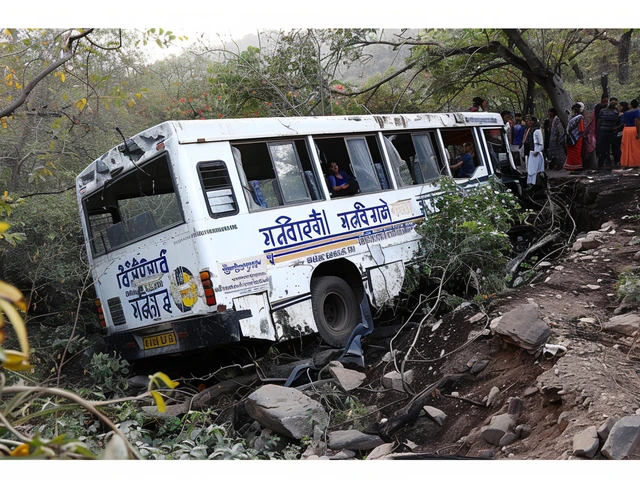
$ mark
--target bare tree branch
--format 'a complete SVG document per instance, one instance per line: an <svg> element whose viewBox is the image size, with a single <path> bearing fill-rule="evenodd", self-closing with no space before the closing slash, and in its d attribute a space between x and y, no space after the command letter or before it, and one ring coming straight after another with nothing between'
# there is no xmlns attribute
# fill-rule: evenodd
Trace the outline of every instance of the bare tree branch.
<svg viewBox="0 0 640 480"><path fill-rule="evenodd" d="M71 59L74 55L73 47L75 42L76 42L92 33L94 29L87 29L86 31L78 33L77 35L72 35L67 38L66 43L62 50L64 53L59 59L52 63L32 79L26 87L22 91L20 96L12 103L4 109L0 111L0 118L2 118L10 115L18 108L26 102L32 91L38 84L41 81L52 72Z"/></svg>

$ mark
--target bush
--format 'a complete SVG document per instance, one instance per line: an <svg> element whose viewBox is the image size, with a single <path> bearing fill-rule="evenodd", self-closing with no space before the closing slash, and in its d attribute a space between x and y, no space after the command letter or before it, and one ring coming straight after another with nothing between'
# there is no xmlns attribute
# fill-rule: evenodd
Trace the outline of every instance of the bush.
<svg viewBox="0 0 640 480"><path fill-rule="evenodd" d="M451 179L441 178L441 191L430 200L430 212L426 212L425 220L416 228L421 237L421 249L418 261L418 273L422 275L432 284L441 282L446 302L460 303L458 295L470 298L476 295L488 296L504 289L506 285L505 267L512 249L507 232L516 222L520 222L526 214L514 196L495 180L486 185L462 188Z"/></svg>
<svg viewBox="0 0 640 480"><path fill-rule="evenodd" d="M114 393L121 394L128 388L127 377L129 373L129 363L118 356L113 356L103 353L96 353L92 358L90 364L90 376L96 387L102 388L105 393Z"/></svg>
<svg viewBox="0 0 640 480"><path fill-rule="evenodd" d="M619 298L629 297L632 301L640 301L640 275L637 273L630 270L626 270L620 274L618 282L617 282L614 287Z"/></svg>

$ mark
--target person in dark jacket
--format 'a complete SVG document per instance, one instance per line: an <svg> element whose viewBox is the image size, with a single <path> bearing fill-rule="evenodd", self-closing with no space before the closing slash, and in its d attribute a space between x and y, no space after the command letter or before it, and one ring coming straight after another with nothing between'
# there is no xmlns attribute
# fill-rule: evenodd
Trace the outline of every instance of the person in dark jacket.
<svg viewBox="0 0 640 480"><path fill-rule="evenodd" d="M602 108L598 116L598 122L596 127L597 135L598 161L598 168L604 168L611 167L611 154L613 155L614 161L620 158L619 152L616 150L618 146L616 140L617 134L621 124L620 115L619 115L617 98L611 97L607 108Z"/></svg>

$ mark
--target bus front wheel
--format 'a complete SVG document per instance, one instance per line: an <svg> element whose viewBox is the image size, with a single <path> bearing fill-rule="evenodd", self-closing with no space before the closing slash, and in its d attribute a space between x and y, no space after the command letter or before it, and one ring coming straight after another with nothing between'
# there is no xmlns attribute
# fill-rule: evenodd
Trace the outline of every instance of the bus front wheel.
<svg viewBox="0 0 640 480"><path fill-rule="evenodd" d="M345 280L335 276L323 276L311 280L311 295L314 318L321 337L330 345L336 347L344 347L354 329L360 322L360 313L357 301L351 288Z"/></svg>

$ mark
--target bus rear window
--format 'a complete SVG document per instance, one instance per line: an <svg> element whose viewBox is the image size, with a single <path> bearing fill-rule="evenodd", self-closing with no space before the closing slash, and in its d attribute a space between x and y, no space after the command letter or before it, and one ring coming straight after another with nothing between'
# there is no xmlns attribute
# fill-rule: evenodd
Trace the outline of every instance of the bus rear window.
<svg viewBox="0 0 640 480"><path fill-rule="evenodd" d="M112 181L107 183L105 187L84 200L84 206L87 216L88 231L94 256L102 255L139 239L147 237L183 222L183 217L175 191L167 156L163 155Z"/></svg>

